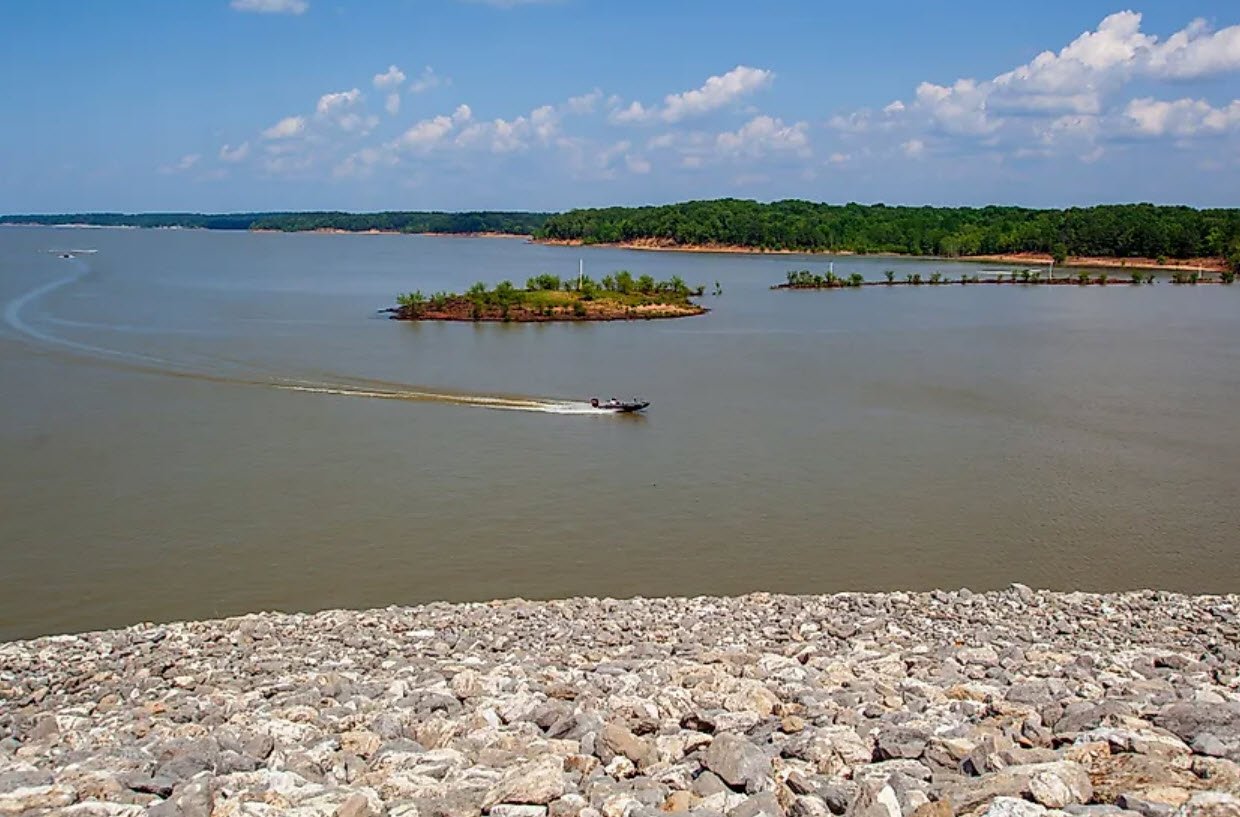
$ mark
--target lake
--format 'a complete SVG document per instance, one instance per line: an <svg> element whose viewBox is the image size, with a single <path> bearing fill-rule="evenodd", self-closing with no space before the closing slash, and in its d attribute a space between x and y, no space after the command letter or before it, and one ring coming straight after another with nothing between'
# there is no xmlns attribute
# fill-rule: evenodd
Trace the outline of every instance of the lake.
<svg viewBox="0 0 1240 817"><path fill-rule="evenodd" d="M904 287L825 291L771 291L790 268L826 269L827 258L666 253L539 246L512 239L11 227L0 232L0 639L273 609L300 610L510 597L673 595L1001 587L1013 582L1058 589L1235 592L1240 586L1240 286ZM536 325L398 323L376 313L403 291L454 290L549 272L572 277L581 258L594 278L619 269L723 289L705 316L669 321ZM834 272L882 279L883 271L960 274L980 267L925 259L840 257ZM652 400L645 417L593 416L565 405L595 395Z"/></svg>

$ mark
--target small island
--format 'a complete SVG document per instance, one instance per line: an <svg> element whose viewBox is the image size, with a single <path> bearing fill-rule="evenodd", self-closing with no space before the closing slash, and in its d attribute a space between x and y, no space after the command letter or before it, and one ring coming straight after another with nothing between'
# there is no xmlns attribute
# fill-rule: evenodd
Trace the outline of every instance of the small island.
<svg viewBox="0 0 1240 817"><path fill-rule="evenodd" d="M561 280L558 275L544 274L528 279L524 288L517 288L508 280L489 288L483 283L476 283L464 294L442 292L426 295L419 291L398 295L396 307L387 310L395 320L428 321L486 321L519 322L644 320L687 317L703 314L709 310L689 300L704 294L704 286L692 290L677 275L666 281L657 281L648 275L635 277L625 269L595 280L583 275L574 280Z"/></svg>

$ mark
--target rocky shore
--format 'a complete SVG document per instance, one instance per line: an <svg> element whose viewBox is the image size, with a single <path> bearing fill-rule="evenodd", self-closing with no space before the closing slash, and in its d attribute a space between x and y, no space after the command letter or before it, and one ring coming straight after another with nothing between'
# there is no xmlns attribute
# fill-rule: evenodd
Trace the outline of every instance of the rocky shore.
<svg viewBox="0 0 1240 817"><path fill-rule="evenodd" d="M1036 592L1019 585L1000 593L943 592L636 600L511 601L304 615L260 614L218 621L169 624L0 644L0 814L443 817L646 817L679 811L701 817L900 817L1086 815L1240 815L1240 597L1191 597L1159 592L1101 595Z"/></svg>

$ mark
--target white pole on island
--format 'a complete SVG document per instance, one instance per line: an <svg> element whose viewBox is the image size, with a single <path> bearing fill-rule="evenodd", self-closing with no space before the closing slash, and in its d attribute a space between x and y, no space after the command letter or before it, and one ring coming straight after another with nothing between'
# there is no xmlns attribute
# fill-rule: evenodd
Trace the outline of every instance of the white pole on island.
<svg viewBox="0 0 1240 817"><path fill-rule="evenodd" d="M579 292L582 289L584 277L584 260L579 258L579 283L578 288Z"/></svg>

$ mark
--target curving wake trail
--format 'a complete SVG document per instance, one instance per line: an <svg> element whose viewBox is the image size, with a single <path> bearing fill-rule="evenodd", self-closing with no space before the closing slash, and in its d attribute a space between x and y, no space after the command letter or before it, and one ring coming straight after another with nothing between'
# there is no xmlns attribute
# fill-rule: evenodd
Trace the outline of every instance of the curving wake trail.
<svg viewBox="0 0 1240 817"><path fill-rule="evenodd" d="M188 369L174 361L152 355L110 348L81 342L50 333L26 321L22 314L29 306L45 296L83 280L89 272L89 266L77 256L83 254L93 254L95 250L72 250L73 255L64 258L75 267L73 273L45 283L6 303L3 314L5 323L19 334L42 344L94 359L105 359L113 364L148 373L237 385L259 386L300 393L377 399L443 403L489 409L566 415L615 416L610 412L596 409L586 403L549 399L444 393L395 383L361 382L357 384L335 383L292 378L270 379L219 375Z"/></svg>

